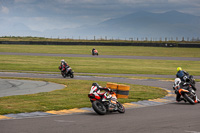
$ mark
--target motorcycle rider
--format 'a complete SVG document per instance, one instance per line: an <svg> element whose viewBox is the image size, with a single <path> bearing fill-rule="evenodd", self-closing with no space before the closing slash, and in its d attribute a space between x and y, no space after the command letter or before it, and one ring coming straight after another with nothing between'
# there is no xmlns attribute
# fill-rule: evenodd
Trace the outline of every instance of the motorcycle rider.
<svg viewBox="0 0 200 133"><path fill-rule="evenodd" d="M183 98L181 98L181 96L179 92L179 89L183 87L183 83L181 83L181 79L180 78L176 78L174 83L173 88L175 91L176 97L176 101L179 102L183 100L186 102L187 101Z"/></svg>
<svg viewBox="0 0 200 133"><path fill-rule="evenodd" d="M97 49L93 48L92 51L92 55L94 55L94 51Z"/></svg>
<svg viewBox="0 0 200 133"><path fill-rule="evenodd" d="M59 68L61 71L65 71L66 69L66 74L68 72L68 68L71 67L67 64L68 63L64 61L66 60L62 59L61 62L61 64L60 64Z"/></svg>
<svg viewBox="0 0 200 133"><path fill-rule="evenodd" d="M179 67L178 66L177 71L176 77L181 79L181 81L185 81L186 79L187 76L188 78L189 74L189 73L181 69L183 68ZM186 76L186 77L185 78L185 76Z"/></svg>
<svg viewBox="0 0 200 133"><path fill-rule="evenodd" d="M182 99L180 92L179 94L179 89L184 89L188 90L190 86L191 85L187 83L182 81L181 80L180 78L176 78L175 81L174 86L173 84L173 88L175 91L176 97L176 101L179 102L183 100L186 102L186 101L183 97ZM200 102L200 101L198 98L196 99L199 104Z"/></svg>
<svg viewBox="0 0 200 133"><path fill-rule="evenodd" d="M176 77L181 79L181 81L187 83L185 82L190 82L191 85L194 90L196 91L195 82L192 75L189 75L189 73L181 69L183 68L179 67L178 66L177 71ZM189 80L193 79L192 80L192 81Z"/></svg>
<svg viewBox="0 0 200 133"><path fill-rule="evenodd" d="M106 101L112 98L112 95L109 95L113 93L113 90L112 90L108 88L99 86L98 83L93 83L90 91L90 94L94 94L96 99L102 99L102 101ZM112 106L114 109L118 109L117 108L116 104L112 104ZM101 92L102 90L107 91L102 93ZM110 93L107 93L108 92Z"/></svg>

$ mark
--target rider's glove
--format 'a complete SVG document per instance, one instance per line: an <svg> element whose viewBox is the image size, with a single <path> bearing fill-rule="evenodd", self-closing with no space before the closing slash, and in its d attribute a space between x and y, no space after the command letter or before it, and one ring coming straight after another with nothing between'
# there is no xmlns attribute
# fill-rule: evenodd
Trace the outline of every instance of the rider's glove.
<svg viewBox="0 0 200 133"><path fill-rule="evenodd" d="M175 90L175 87L173 87L173 90Z"/></svg>
<svg viewBox="0 0 200 133"><path fill-rule="evenodd" d="M111 92L112 91L109 87L108 90L109 91Z"/></svg>

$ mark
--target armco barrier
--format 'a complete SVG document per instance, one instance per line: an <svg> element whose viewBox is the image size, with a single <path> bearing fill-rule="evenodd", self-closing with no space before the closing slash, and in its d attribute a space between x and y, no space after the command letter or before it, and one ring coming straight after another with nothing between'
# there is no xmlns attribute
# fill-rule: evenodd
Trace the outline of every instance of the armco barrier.
<svg viewBox="0 0 200 133"><path fill-rule="evenodd" d="M130 87L131 86L120 84L112 83L108 82L110 83L107 83L106 87L111 89L115 91L113 92L116 92L117 96L117 98L128 98Z"/></svg>

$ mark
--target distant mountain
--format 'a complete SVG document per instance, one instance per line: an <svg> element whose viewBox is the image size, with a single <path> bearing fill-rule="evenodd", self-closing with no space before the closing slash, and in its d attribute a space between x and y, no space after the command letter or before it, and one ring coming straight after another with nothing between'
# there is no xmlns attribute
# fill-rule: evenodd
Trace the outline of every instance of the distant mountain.
<svg viewBox="0 0 200 133"><path fill-rule="evenodd" d="M149 39L154 38L158 39L162 37L163 41L165 37L169 38L173 37L175 39L177 36L180 40L183 37L192 39L192 37L197 38L195 37L200 37L200 16L195 16L175 11L171 11L163 13L153 13L142 11L138 12L127 15L117 18L110 19L100 23L96 25L90 25L84 26L77 28L55 29L51 30L47 30L43 32L34 31L30 29L25 25L21 23L13 24L8 24L2 20L1 21L0 29L1 27L0 35L6 35L3 33L7 33L11 35L30 36L58 37L65 38L63 37L86 38L94 38L94 35L97 39L101 37L103 38L107 37L109 39L113 38L115 39L119 38L122 39L135 38L133 39L139 38L139 39L147 37Z"/></svg>
<svg viewBox="0 0 200 133"><path fill-rule="evenodd" d="M18 23L12 22L6 22L5 20L1 19L0 22L0 36L32 36L36 35L41 36L42 34L40 32L31 30L29 27L22 23L16 22Z"/></svg>
<svg viewBox="0 0 200 133"><path fill-rule="evenodd" d="M108 20L101 23L95 26L89 28L85 28L85 30L87 30L94 34L98 35L121 37L127 37L125 38L132 37L136 37L143 38L147 37L149 38L153 37L155 38L174 37L172 38L180 37L178 38L185 37L199 37L200 35L200 17L182 13L176 11L172 11L164 13L153 13L147 12L141 11L143 12L138 12L131 14L118 18Z"/></svg>

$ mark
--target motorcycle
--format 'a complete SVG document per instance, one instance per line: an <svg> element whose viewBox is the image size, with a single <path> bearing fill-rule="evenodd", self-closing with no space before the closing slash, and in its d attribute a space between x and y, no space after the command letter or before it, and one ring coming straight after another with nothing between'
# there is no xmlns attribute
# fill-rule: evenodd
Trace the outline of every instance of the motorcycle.
<svg viewBox="0 0 200 133"><path fill-rule="evenodd" d="M73 73L75 73L73 72L71 67L68 67L68 68L61 68L61 67L58 68L61 70L61 74L65 79L66 77L74 78L74 74ZM62 70L61 69L62 69Z"/></svg>
<svg viewBox="0 0 200 133"><path fill-rule="evenodd" d="M193 104L198 103L197 98L197 96L195 92L192 88L187 89L189 90L183 89L179 89L180 96L181 95L182 95L184 99L190 103L191 104Z"/></svg>
<svg viewBox="0 0 200 133"><path fill-rule="evenodd" d="M187 78L185 83L183 83L183 87L182 85L180 89L179 87L180 87L181 80L178 78L175 79L175 82L173 87L175 91L178 91L175 93L178 93L183 97L186 102L187 100L190 104L194 104L199 102L199 99L198 99L195 91L196 89L194 85L195 85L195 82L193 77L191 78Z"/></svg>
<svg viewBox="0 0 200 133"><path fill-rule="evenodd" d="M116 95L116 93L112 91L113 92L104 92L106 93L102 96L96 96L92 93L87 95L89 96L87 97L89 97L92 104L92 107L96 113L100 115L104 115L108 112L114 112L118 111L120 113L125 113L125 109L123 105L119 102L118 101ZM110 98L106 100L101 100L104 98L101 98L105 95L109 95L108 97Z"/></svg>
<svg viewBox="0 0 200 133"><path fill-rule="evenodd" d="M92 53L93 56L96 55L98 56L99 55L97 50L93 50Z"/></svg>

